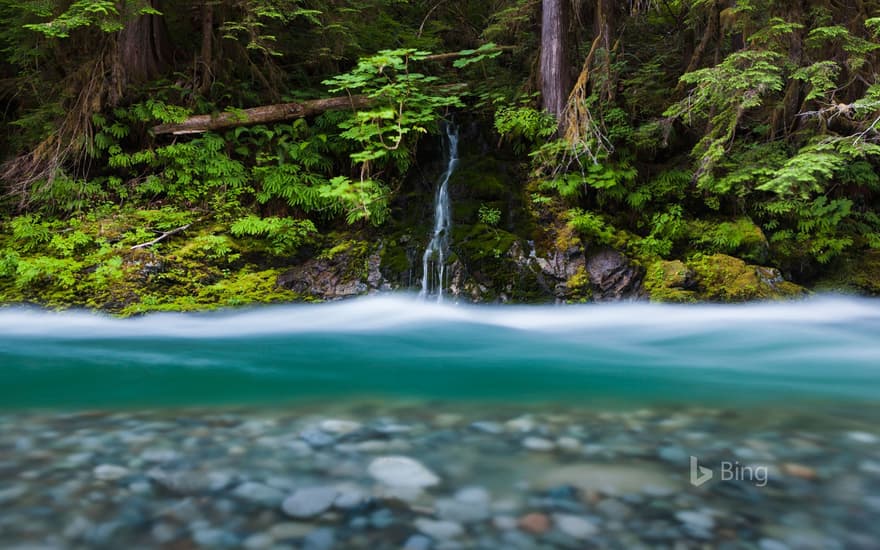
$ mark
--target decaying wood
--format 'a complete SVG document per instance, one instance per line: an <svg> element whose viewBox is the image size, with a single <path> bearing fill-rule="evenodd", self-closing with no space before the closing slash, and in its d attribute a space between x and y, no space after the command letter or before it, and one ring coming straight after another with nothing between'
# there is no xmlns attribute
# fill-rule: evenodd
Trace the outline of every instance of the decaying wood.
<svg viewBox="0 0 880 550"><path fill-rule="evenodd" d="M336 110L350 108L362 108L369 104L368 98L361 96L346 96L323 99L310 100L262 106L231 112L225 112L214 115L199 115L191 117L180 123L161 124L152 129L154 135L171 134L178 135L199 133L230 128L247 125L277 122L312 116L331 110Z"/></svg>
<svg viewBox="0 0 880 550"><path fill-rule="evenodd" d="M199 115L193 116L180 123L171 123L158 125L152 128L153 135L179 135L203 133L208 131L221 130L241 126L279 122L318 115L326 111L346 109L359 109L369 106L370 99L361 95L355 95L268 105L211 115ZM440 62L464 56L460 51L427 56L418 60ZM485 52L506 51L514 49L510 46L498 46Z"/></svg>

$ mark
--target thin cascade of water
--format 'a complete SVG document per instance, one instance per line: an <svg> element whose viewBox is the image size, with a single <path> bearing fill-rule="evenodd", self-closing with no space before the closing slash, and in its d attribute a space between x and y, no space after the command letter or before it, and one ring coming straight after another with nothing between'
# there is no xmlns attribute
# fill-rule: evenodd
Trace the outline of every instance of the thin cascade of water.
<svg viewBox="0 0 880 550"><path fill-rule="evenodd" d="M446 168L441 177L436 191L434 205L434 224L432 237L423 255L423 273L421 290L419 296L425 298L436 296L438 303L443 301L446 278L446 262L448 254L451 224L450 203L448 189L449 181L458 163L458 127L451 123L447 123L443 125L445 130L444 153L446 160Z"/></svg>

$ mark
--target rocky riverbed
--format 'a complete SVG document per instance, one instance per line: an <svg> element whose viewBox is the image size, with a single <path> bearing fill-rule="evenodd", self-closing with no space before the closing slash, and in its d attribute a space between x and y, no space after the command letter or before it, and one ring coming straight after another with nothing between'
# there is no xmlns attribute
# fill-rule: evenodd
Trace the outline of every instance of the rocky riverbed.
<svg viewBox="0 0 880 550"><path fill-rule="evenodd" d="M781 412L667 408L601 411L572 407L443 406L439 404L364 402L342 406L303 406L270 410L218 409L148 412L7 413L0 416L0 544L5 548L301 548L508 549L554 548L701 548L778 550L877 549L880 542L880 438L876 410ZM698 488L689 482L691 455L714 471L714 478ZM741 475L723 480L725 461ZM768 474L763 485L754 472Z"/></svg>

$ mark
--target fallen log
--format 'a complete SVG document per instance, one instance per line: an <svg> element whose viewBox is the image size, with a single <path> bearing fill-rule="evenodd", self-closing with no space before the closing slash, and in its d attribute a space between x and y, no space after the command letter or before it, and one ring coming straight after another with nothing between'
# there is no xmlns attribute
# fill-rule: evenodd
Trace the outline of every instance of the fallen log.
<svg viewBox="0 0 880 550"><path fill-rule="evenodd" d="M209 115L198 115L190 117L183 122L162 124L153 127L151 132L155 135L171 134L175 135L196 134L211 131L264 123L272 123L317 115L326 111L350 108L357 109L370 105L370 99L361 95L355 95L269 105ZM477 52L483 54L513 50L513 46L497 46L483 51L475 50L428 55L418 61L440 62L458 58Z"/></svg>
<svg viewBox="0 0 880 550"><path fill-rule="evenodd" d="M201 115L193 116L180 123L170 123L157 125L151 129L154 135L172 134L177 135L193 134L226 129L241 126L265 123L272 123L317 115L326 111L350 108L356 109L366 107L369 103L369 99L364 96L346 96L269 105L234 111L225 112L212 115Z"/></svg>

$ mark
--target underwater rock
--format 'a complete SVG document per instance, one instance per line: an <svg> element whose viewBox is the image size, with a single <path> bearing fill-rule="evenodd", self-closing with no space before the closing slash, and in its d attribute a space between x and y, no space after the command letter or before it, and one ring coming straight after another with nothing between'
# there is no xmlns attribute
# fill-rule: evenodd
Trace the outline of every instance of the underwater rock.
<svg viewBox="0 0 880 550"><path fill-rule="evenodd" d="M368 468L368 472L373 478L390 487L413 488L423 488L439 484L439 478L431 471L419 462L408 457L402 456L384 456L377 458L371 462Z"/></svg>
<svg viewBox="0 0 880 550"><path fill-rule="evenodd" d="M313 487L299 489L292 495L283 501L282 509L286 515L299 519L310 518L319 515L330 508L338 496L338 492L334 489L330 487Z"/></svg>
<svg viewBox="0 0 880 550"><path fill-rule="evenodd" d="M432 520L427 518L419 518L413 522L415 527L422 533L434 539L442 540L456 538L464 534L464 528L457 522Z"/></svg>
<svg viewBox="0 0 880 550"><path fill-rule="evenodd" d="M557 528L564 533L576 539L582 540L590 538L598 533L598 527L586 519L578 516L567 514L560 514L558 513L553 515L554 522Z"/></svg>

